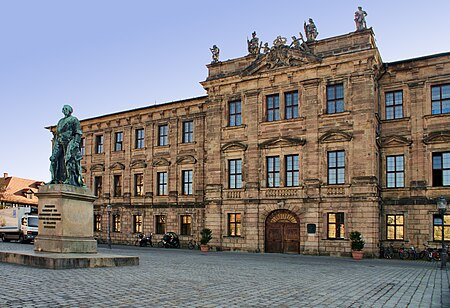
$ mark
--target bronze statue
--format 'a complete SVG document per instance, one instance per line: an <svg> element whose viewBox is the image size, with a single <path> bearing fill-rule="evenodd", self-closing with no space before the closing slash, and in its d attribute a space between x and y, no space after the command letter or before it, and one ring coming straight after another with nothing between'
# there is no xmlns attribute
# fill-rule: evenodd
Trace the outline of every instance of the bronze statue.
<svg viewBox="0 0 450 308"><path fill-rule="evenodd" d="M219 57L220 49L215 45L214 44L212 48L210 48L210 49L212 53L212 63L218 63L219 61Z"/></svg>
<svg viewBox="0 0 450 308"><path fill-rule="evenodd" d="M259 38L256 37L256 32L253 32L252 35L252 39L250 40L247 39L248 48L248 52L251 54L256 54L256 55L260 53L261 46L259 43Z"/></svg>
<svg viewBox="0 0 450 308"><path fill-rule="evenodd" d="M355 16L354 20L356 25L356 29L357 31L366 29L367 28L365 18L366 15L367 17L367 13L363 10L362 11L362 7L358 7L358 11L355 12Z"/></svg>
<svg viewBox="0 0 450 308"><path fill-rule="evenodd" d="M81 152L81 140L82 132L79 120L72 115L73 110L71 106L67 105L64 105L62 110L64 117L60 119L56 127L56 131L54 135L52 153L50 159L51 163L50 167L51 175L51 182L48 184L67 184L75 186L85 186L82 179L81 162L82 157Z"/></svg>
<svg viewBox="0 0 450 308"><path fill-rule="evenodd" d="M307 25L305 21L304 23L304 27L305 33L307 40L307 42L315 41L315 40L319 33L318 32L314 22L312 18L309 18L309 22Z"/></svg>

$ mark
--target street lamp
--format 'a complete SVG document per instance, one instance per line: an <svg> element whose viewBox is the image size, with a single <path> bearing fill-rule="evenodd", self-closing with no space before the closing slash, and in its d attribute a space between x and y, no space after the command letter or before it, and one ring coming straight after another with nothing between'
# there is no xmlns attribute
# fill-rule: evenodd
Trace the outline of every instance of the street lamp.
<svg viewBox="0 0 450 308"><path fill-rule="evenodd" d="M110 230L111 228L111 206L109 203L106 208L107 208L108 217L108 221L107 236L108 248L111 249L111 234Z"/></svg>
<svg viewBox="0 0 450 308"><path fill-rule="evenodd" d="M447 253L445 245L444 234L444 215L447 209L447 203L446 199L442 196L440 196L437 201L437 207L442 220L441 231L442 231L441 238L442 249L441 252L441 269L445 269L446 267L446 259Z"/></svg>

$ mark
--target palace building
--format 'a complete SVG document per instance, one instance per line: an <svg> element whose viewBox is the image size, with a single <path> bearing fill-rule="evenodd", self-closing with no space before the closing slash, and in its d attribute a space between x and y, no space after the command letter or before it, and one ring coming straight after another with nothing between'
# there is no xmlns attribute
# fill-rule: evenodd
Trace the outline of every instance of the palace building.
<svg viewBox="0 0 450 308"><path fill-rule="evenodd" d="M82 163L85 182L98 197L94 204L94 231L97 237L106 240L108 224L107 204L111 204L110 221L112 243L133 244L138 233L153 234L156 241L167 231L175 231L184 245L191 238L198 240L200 230L206 226L214 232L211 245L221 250L238 250L256 252L278 252L323 255L350 255L349 232L360 231L366 243L364 250L368 255L378 256L381 246L390 244L422 247L423 242L435 247L441 240L442 220L435 205L439 196L450 197L450 52L384 64L375 42L373 30L364 28L344 35L318 40L308 32L306 41L296 39L289 45L286 38L277 37L271 47L255 48L256 32L249 43L249 55L221 62L215 50L206 80L201 83L207 94L203 96L81 120L83 134ZM445 238L450 241L450 215L444 215Z"/></svg>

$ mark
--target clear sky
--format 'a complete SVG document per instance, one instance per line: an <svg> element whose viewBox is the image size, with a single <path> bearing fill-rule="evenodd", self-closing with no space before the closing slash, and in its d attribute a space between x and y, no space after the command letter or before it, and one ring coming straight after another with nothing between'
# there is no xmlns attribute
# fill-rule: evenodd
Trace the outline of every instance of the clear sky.
<svg viewBox="0 0 450 308"><path fill-rule="evenodd" d="M200 84L207 76L206 64L211 62L210 48L215 43L220 49L220 61L247 55L246 40L254 30L261 40L270 44L279 35L289 38L303 30L303 22L312 17L319 31L318 40L355 31L354 13L359 5L369 14L366 18L368 27L373 27L383 60L388 62L450 51L449 29L450 1L402 1L298 0L256 1L252 0L228 1L181 0L177 1L119 0L0 0L0 177L5 172L18 177L46 181L50 180L49 159L51 152L51 133L43 128L55 124L62 116L62 106L69 103L74 109L74 116L82 119L155 104L206 95Z"/></svg>

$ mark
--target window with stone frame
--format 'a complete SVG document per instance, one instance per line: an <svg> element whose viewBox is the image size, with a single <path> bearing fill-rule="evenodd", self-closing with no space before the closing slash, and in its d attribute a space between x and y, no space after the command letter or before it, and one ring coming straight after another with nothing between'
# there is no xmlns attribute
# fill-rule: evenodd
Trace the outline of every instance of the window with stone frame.
<svg viewBox="0 0 450 308"><path fill-rule="evenodd" d="M232 101L228 103L228 125L231 127L238 126L242 125L241 103L241 102L242 101L238 100L236 101Z"/></svg>
<svg viewBox="0 0 450 308"><path fill-rule="evenodd" d="M95 138L95 152L96 154L100 154L104 152L103 147L104 142L104 138L103 135L96 135Z"/></svg>
<svg viewBox="0 0 450 308"><path fill-rule="evenodd" d="M102 231L102 226L101 222L102 216L99 214L94 214L94 232L98 232Z"/></svg>
<svg viewBox="0 0 450 308"><path fill-rule="evenodd" d="M145 146L145 132L143 128L140 128L135 130L135 149L143 149Z"/></svg>
<svg viewBox="0 0 450 308"><path fill-rule="evenodd" d="M165 125L159 125L158 130L158 146L166 146L169 144L168 139L168 124L163 124Z"/></svg>
<svg viewBox="0 0 450 308"><path fill-rule="evenodd" d="M102 197L102 176L95 176L94 179L94 195L98 197Z"/></svg>
<svg viewBox="0 0 450 308"><path fill-rule="evenodd" d="M450 113L450 84L445 84L443 85L439 85L433 86L432 85L431 90L432 114L443 114Z"/></svg>
<svg viewBox="0 0 450 308"><path fill-rule="evenodd" d="M266 96L266 121L270 122L280 120L280 103L279 96L280 95L276 94L274 95L270 95Z"/></svg>
<svg viewBox="0 0 450 308"><path fill-rule="evenodd" d="M345 236L345 230L344 213L340 212L336 212L338 213L328 213L327 216L327 238L330 239L343 239Z"/></svg>
<svg viewBox="0 0 450 308"><path fill-rule="evenodd" d="M241 235L241 213L228 213L228 236L233 237L240 237Z"/></svg>
<svg viewBox="0 0 450 308"><path fill-rule="evenodd" d="M280 157L278 156L270 156L266 158L266 162L267 176L266 175L267 183L267 187L273 188L276 187L280 187Z"/></svg>
<svg viewBox="0 0 450 308"><path fill-rule="evenodd" d="M330 151L326 154L328 154L328 184L331 185L345 184L345 151L340 150L338 151Z"/></svg>
<svg viewBox="0 0 450 308"><path fill-rule="evenodd" d="M166 231L166 216L164 215L156 215L155 218L155 224L156 222L155 228L156 234L164 234Z"/></svg>
<svg viewBox="0 0 450 308"><path fill-rule="evenodd" d="M157 172L157 195L162 196L168 195L168 173L166 172Z"/></svg>
<svg viewBox="0 0 450 308"><path fill-rule="evenodd" d="M81 138L81 142L80 151L82 156L85 156L86 150L86 140L83 136L83 138Z"/></svg>
<svg viewBox="0 0 450 308"><path fill-rule="evenodd" d="M139 214L135 214L137 215L133 215L133 232L136 233L142 233L143 231L143 216Z"/></svg>
<svg viewBox="0 0 450 308"><path fill-rule="evenodd" d="M113 176L114 192L114 197L121 197L122 195L122 175L115 175Z"/></svg>
<svg viewBox="0 0 450 308"><path fill-rule="evenodd" d="M192 216L190 215L181 215L180 218L180 235L189 235L189 237L192 233Z"/></svg>
<svg viewBox="0 0 450 308"><path fill-rule="evenodd" d="M141 173L136 173L138 174L134 174L134 190L135 196L143 196L144 194L144 185L143 174Z"/></svg>
<svg viewBox="0 0 450 308"><path fill-rule="evenodd" d="M193 193L193 171L191 170L183 170L182 173L182 194L185 195L192 195Z"/></svg>
<svg viewBox="0 0 450 308"><path fill-rule="evenodd" d="M295 92L291 92L285 93L285 119L293 119L298 118L298 91L293 91Z"/></svg>
<svg viewBox="0 0 450 308"><path fill-rule="evenodd" d="M285 158L285 186L288 187L292 187L299 186L299 155L286 155Z"/></svg>
<svg viewBox="0 0 450 308"><path fill-rule="evenodd" d="M114 151L118 152L123 150L123 132L116 132L115 134Z"/></svg>
<svg viewBox="0 0 450 308"><path fill-rule="evenodd" d="M121 215L119 214L113 214L112 217L112 232L121 232Z"/></svg>
<svg viewBox="0 0 450 308"><path fill-rule="evenodd" d="M404 240L404 215L402 214L389 214L387 215L386 216L386 239L389 240Z"/></svg>
<svg viewBox="0 0 450 308"><path fill-rule="evenodd" d="M441 242L442 240L442 216L438 214L434 214L433 217L433 241L436 241ZM446 214L448 215L444 215L444 240L446 241L450 241L450 214Z"/></svg>
<svg viewBox="0 0 450 308"><path fill-rule="evenodd" d="M194 131L194 123L191 119L190 121L184 121L182 125L183 125L183 132L182 143L192 143L194 140L193 129Z"/></svg>
<svg viewBox="0 0 450 308"><path fill-rule="evenodd" d="M394 155L392 156L386 156L386 184L387 188L395 188L404 187L404 155Z"/></svg>
<svg viewBox="0 0 450 308"><path fill-rule="evenodd" d="M327 113L330 114L340 113L345 111L344 108L344 87L342 83L338 83L340 84L327 85L326 96L327 94Z"/></svg>
<svg viewBox="0 0 450 308"><path fill-rule="evenodd" d="M228 160L228 188L231 189L238 189L242 188L242 160L240 159L232 159Z"/></svg>
<svg viewBox="0 0 450 308"><path fill-rule="evenodd" d="M397 91L389 92L385 93L385 104L386 120L390 120L403 118L403 91L399 90L401 91Z"/></svg>
<svg viewBox="0 0 450 308"><path fill-rule="evenodd" d="M432 185L435 187L446 186L450 186L450 152L436 152L432 154Z"/></svg>

